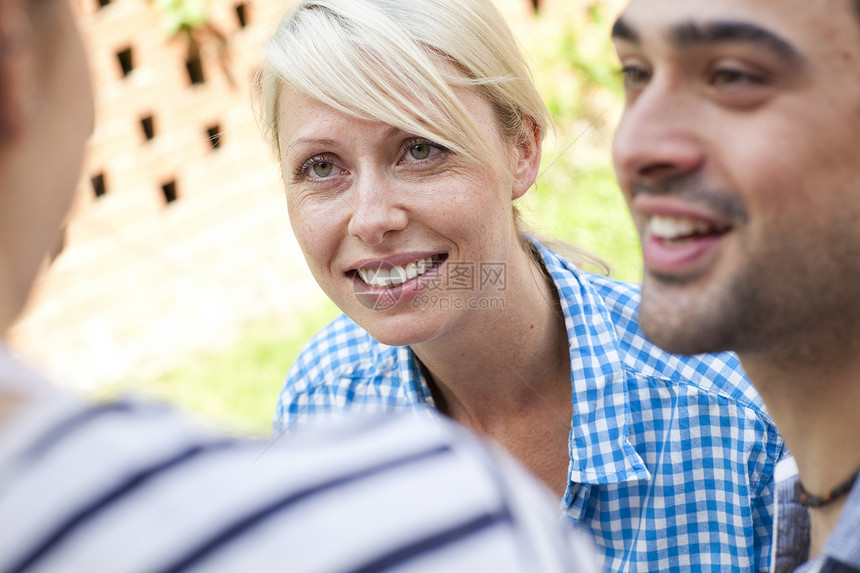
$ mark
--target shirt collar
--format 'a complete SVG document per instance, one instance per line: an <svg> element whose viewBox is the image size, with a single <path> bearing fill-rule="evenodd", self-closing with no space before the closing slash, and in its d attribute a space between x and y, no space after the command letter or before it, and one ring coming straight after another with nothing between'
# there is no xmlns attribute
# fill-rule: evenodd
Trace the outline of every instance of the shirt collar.
<svg viewBox="0 0 860 573"><path fill-rule="evenodd" d="M629 442L630 424L626 373L623 367L614 325L602 299L572 263L534 241L546 268L558 291L568 336L570 354L573 416L571 420L569 481L573 484L608 484L651 479L651 475L642 459Z"/></svg>
<svg viewBox="0 0 860 573"><path fill-rule="evenodd" d="M575 491L583 491L575 484L608 484L651 479L651 475L642 459L628 440L629 414L626 373L623 369L614 325L600 296L572 264L552 251L533 241L558 291L568 336L570 354L573 415L571 422L569 484L565 499L574 504ZM397 360L401 365L399 375L406 383L407 401L432 407L434 402L417 357L408 346L396 348Z"/></svg>
<svg viewBox="0 0 860 573"><path fill-rule="evenodd" d="M401 379L406 381L405 389L407 396L413 403L423 405L435 409L435 402L424 372L424 368L417 356L411 348L407 346L397 347L397 361L400 366L400 370L399 375Z"/></svg>

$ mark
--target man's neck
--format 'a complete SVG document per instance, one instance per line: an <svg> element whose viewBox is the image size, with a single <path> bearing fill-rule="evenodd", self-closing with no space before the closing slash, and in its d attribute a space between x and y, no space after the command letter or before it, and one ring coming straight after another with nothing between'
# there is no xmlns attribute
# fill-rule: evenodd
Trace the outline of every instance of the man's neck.
<svg viewBox="0 0 860 573"><path fill-rule="evenodd" d="M843 348L843 353L826 361L820 357L812 363L803 364L793 361L768 359L762 356L740 356L744 368L758 390L797 463L800 478L807 492L819 496L833 490L860 468L860 417L857 413L857 405L860 401L860 353ZM823 549L824 543L837 524L844 500L825 507L810 510L812 533L810 557L814 557Z"/></svg>
<svg viewBox="0 0 860 573"><path fill-rule="evenodd" d="M826 541L837 525L842 510L845 504L845 497L842 498L823 508L810 508L810 523L811 535L809 551L809 555L810 559L817 557L823 552Z"/></svg>

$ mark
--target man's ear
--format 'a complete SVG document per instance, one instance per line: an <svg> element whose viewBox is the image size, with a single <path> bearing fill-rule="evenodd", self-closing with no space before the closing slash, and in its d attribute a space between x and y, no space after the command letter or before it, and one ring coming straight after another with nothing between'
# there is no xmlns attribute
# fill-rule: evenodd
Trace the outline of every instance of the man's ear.
<svg viewBox="0 0 860 573"><path fill-rule="evenodd" d="M36 94L35 71L35 50L33 33L25 0L0 0L0 146L5 145L19 136L25 126L27 118L27 98L31 98Z"/></svg>
<svg viewBox="0 0 860 573"><path fill-rule="evenodd" d="M513 175L514 179L512 191L512 200L522 197L534 183L538 174L542 153L542 144L543 132L541 127L530 117L525 117L524 122L524 128L517 141L517 161Z"/></svg>

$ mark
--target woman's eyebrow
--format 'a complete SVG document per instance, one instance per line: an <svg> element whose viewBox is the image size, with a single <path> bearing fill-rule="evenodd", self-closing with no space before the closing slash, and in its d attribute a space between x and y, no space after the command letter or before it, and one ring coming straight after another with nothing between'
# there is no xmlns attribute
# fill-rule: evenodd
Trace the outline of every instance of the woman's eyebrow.
<svg viewBox="0 0 860 573"><path fill-rule="evenodd" d="M300 145L318 145L331 146L335 145L335 141L331 139L325 138L302 137L289 142L286 146L287 149L292 149Z"/></svg>
<svg viewBox="0 0 860 573"><path fill-rule="evenodd" d="M300 145L321 145L329 147L337 146L337 141L333 139L325 137L314 137L300 137L290 142L285 146L288 150ZM388 140L400 137L408 133L397 127L392 126L382 134L382 140Z"/></svg>

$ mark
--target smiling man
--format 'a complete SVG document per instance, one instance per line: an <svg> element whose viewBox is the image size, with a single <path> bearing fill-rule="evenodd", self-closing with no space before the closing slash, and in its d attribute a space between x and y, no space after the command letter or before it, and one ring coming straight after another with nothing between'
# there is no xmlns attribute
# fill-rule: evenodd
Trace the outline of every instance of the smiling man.
<svg viewBox="0 0 860 573"><path fill-rule="evenodd" d="M777 537L777 555L789 555L806 570L860 571L860 486L851 489L860 467L860 223L860 3L856 0L632 0L612 30L625 81L626 104L614 145L615 170L641 236L645 263L640 322L653 341L673 352L691 353L736 350L796 458L800 479L793 496L807 507L812 532L799 544Z"/></svg>

